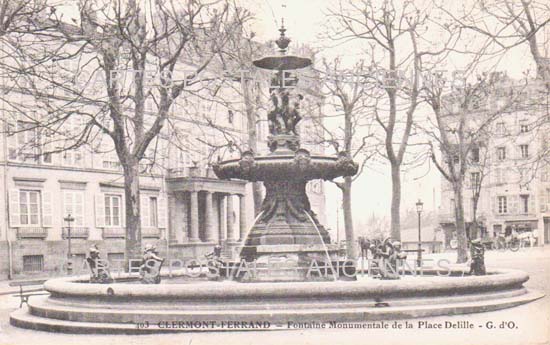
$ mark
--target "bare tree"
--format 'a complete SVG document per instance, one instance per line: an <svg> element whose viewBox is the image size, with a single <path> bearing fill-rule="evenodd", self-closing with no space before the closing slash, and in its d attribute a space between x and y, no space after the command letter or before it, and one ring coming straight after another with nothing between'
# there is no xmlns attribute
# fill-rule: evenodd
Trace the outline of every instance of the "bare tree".
<svg viewBox="0 0 550 345"><path fill-rule="evenodd" d="M461 27L472 31L488 38L496 45L492 53L499 54L519 46L527 45L537 69L537 77L546 83L546 88L550 87L550 57L549 44L550 2L543 0L522 0L518 1L508 0L476 0L473 6L467 7L463 6L461 11L454 12L447 9L443 6L440 7Z"/></svg>
<svg viewBox="0 0 550 345"><path fill-rule="evenodd" d="M431 83L424 88L426 101L432 109L435 118L434 131L426 131L429 136L436 144L441 156L436 155L432 143L432 161L445 179L452 187L454 198L454 212L458 243L457 252L457 263L467 262L468 257L464 205L464 191L466 174L469 170L480 174L474 181L474 206L476 210L482 184L482 172L485 176L486 171L480 170L480 152L486 144L494 130L492 126L505 110L510 109L517 92L500 73L486 73L478 77L476 83L468 83L464 80L462 85L449 89L445 85L445 80L441 78L436 82ZM490 104L486 101L495 95L500 88L509 90L512 94L499 95L506 100L502 103L495 102ZM474 111L478 116L470 116ZM484 164L488 163L486 155Z"/></svg>
<svg viewBox="0 0 550 345"><path fill-rule="evenodd" d="M368 160L374 155L372 125L373 120L372 109L373 103L369 102L373 84L367 75L367 68L364 61L360 61L350 68L344 68L340 59L338 58L331 62L323 61L324 70L320 72L321 88L326 108L335 110L335 114L314 118L315 125L320 128L319 144L329 144L338 152L344 152L355 160L359 160L359 172L353 177L344 177L342 181L331 181L342 191L342 200L347 249L348 256L353 258L357 256L356 239L352 214L352 183L361 175ZM328 117L333 121L327 121Z"/></svg>
<svg viewBox="0 0 550 345"><path fill-rule="evenodd" d="M8 33L12 33L16 32L23 33L27 33L42 29L40 26L34 25L37 20L46 15L49 5L46 0L0 0L0 37Z"/></svg>
<svg viewBox="0 0 550 345"><path fill-rule="evenodd" d="M54 148L43 150L42 154L74 149L106 137L111 141L121 165L124 177L126 232L125 261L141 256L140 192L139 185L140 163L170 117L176 99L199 87L201 76L233 34L239 34L241 25L250 15L229 1L215 1L207 4L196 1L135 1L121 2L80 0L78 4L79 18L66 18L60 9L52 7L49 17L39 19L44 31L30 35L11 35L9 48L13 61L4 60L2 68L11 73L14 87L26 97L25 101L18 102L12 98L6 100L17 116L24 116L29 125L14 127L10 134L32 131L41 133L40 145L54 144ZM36 111L24 112L33 106ZM74 126L74 119L78 119L78 126ZM29 105L28 98L32 98L34 102Z"/></svg>
<svg viewBox="0 0 550 345"><path fill-rule="evenodd" d="M335 21L332 37L340 41L355 40L369 43L371 48L372 64L378 77L380 85L386 97L380 101L375 112L375 118L383 132L384 156L390 164L392 184L391 221L391 237L400 240L401 173L401 171L413 125L413 115L419 102L419 60L418 51L419 29L426 24L427 12L416 7L410 2L385 1L377 4L370 1L350 1L345 3L341 2L337 10L333 10L329 13ZM409 81L405 83L404 73L407 69L411 72ZM403 121L399 118L403 113Z"/></svg>

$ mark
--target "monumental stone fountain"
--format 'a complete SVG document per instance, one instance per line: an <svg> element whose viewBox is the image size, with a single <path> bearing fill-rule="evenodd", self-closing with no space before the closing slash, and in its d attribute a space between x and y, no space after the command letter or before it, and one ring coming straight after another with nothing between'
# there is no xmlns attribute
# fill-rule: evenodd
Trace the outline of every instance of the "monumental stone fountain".
<svg viewBox="0 0 550 345"><path fill-rule="evenodd" d="M253 152L244 152L239 159L218 162L214 169L221 179L232 178L263 182L266 192L261 211L250 231L237 258L220 262L228 267L249 263L256 268L257 274L233 275L226 269L221 280L209 281L203 277L193 278L185 271L162 272L162 283L154 285L139 284L139 274L124 273L113 276L114 281L103 284L90 281L89 275L52 279L43 284L50 296L31 298L27 308L15 310L9 318L13 326L39 330L74 333L140 333L228 330L288 329L289 325L329 322L359 322L481 312L508 308L535 300L544 296L522 286L529 278L525 272L503 269L490 269L482 276L469 275L467 266L424 267L419 275L415 269L403 273L407 276L399 280L378 280L369 276L369 268L358 265L352 273L357 279L337 280L339 273L308 275L312 262L325 266L338 266L343 260L310 206L305 187L308 181L355 175L358 166L343 152L336 156L314 155L301 147L297 127L301 119L300 102L303 97L292 87L296 79L292 72L312 64L309 59L285 55L289 41L283 27L278 43L281 55L254 61L254 66L274 71L270 94L273 106L268 115L270 127L269 154L260 156ZM291 82L286 88L283 82L288 78Z"/></svg>
<svg viewBox="0 0 550 345"><path fill-rule="evenodd" d="M270 281L292 281L309 280L313 277L308 273L313 261L322 266L338 265L338 246L330 243L330 236L311 208L306 191L306 184L313 179L329 180L342 176L351 176L357 173L358 167L344 151L335 156L313 155L306 149L301 148L297 126L301 119L300 104L303 98L296 87L299 78L293 73L296 69L306 68L312 64L310 59L285 54L290 41L285 35L284 27L280 29L281 35L276 42L281 55L264 58L254 61L254 65L259 68L275 71L270 86L270 98L273 108L268 112L269 132L268 143L270 154L258 157L254 152L245 151L240 159L225 161L214 165L214 171L220 179L234 178L253 182L262 181L265 188L265 195L259 216L248 235L240 254L241 258L267 269L259 270L253 280ZM272 269L274 262L281 262L286 271Z"/></svg>

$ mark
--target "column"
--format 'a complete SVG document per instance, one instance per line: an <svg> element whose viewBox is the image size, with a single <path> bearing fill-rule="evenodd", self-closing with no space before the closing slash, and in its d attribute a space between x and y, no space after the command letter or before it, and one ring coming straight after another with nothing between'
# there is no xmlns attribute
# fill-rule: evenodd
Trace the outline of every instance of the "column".
<svg viewBox="0 0 550 345"><path fill-rule="evenodd" d="M173 200L174 205L170 213L170 221L173 222L173 226L171 230L173 233L173 239L175 239L177 243L186 243L188 239L187 218L187 204L183 192L179 192L174 195Z"/></svg>
<svg viewBox="0 0 550 345"><path fill-rule="evenodd" d="M227 234L227 238L228 242L235 241L236 239L234 225L233 227L234 222L233 213L233 207L232 196L231 194L227 194L226 199L226 214Z"/></svg>
<svg viewBox="0 0 550 345"><path fill-rule="evenodd" d="M225 213L226 208L224 203L226 198L223 194L218 194L218 204L217 202L218 209L218 213L219 219L218 217L219 231L219 241L225 241L227 238L226 228Z"/></svg>
<svg viewBox="0 0 550 345"><path fill-rule="evenodd" d="M193 190L190 194L190 204L191 210L190 214L191 220L191 225L189 237L190 242L200 242L199 235L199 215L198 196L198 192Z"/></svg>
<svg viewBox="0 0 550 345"><path fill-rule="evenodd" d="M240 241L245 241L246 239L246 230L247 232L246 223L246 204L245 195L239 194L239 216L240 236Z"/></svg>
<svg viewBox="0 0 550 345"><path fill-rule="evenodd" d="M214 228L214 217L213 206L212 193L209 191L207 191L205 197L205 241L210 242L214 241L215 237Z"/></svg>

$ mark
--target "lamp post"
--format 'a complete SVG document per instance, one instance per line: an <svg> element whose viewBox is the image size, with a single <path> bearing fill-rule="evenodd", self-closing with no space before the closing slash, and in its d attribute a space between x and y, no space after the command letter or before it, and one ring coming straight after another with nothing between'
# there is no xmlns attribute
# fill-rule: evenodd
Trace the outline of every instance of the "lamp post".
<svg viewBox="0 0 550 345"><path fill-rule="evenodd" d="M69 275L72 274L72 263L71 242L71 222L75 221L74 217L72 217L70 213L64 219L64 221L66 221L68 225L67 230L68 247L67 258L68 259L67 264L67 272Z"/></svg>
<svg viewBox="0 0 550 345"><path fill-rule="evenodd" d="M421 266L422 258L422 252L421 231L421 215L423 208L423 204L420 198L416 204L416 208L418 215L418 243L417 262L417 266L420 267Z"/></svg>

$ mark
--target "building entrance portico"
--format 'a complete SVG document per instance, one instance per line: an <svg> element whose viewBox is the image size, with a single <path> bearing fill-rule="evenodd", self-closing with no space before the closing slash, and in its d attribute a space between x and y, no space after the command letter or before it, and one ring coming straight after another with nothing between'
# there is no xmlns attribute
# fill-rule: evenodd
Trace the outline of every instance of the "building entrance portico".
<svg viewBox="0 0 550 345"><path fill-rule="evenodd" d="M230 255L232 247L236 246L244 238L246 230L246 205L245 201L246 181L233 181L202 177L176 177L167 179L167 188L169 207L169 244L172 257L198 257L211 252L216 243L222 245L225 254Z"/></svg>

